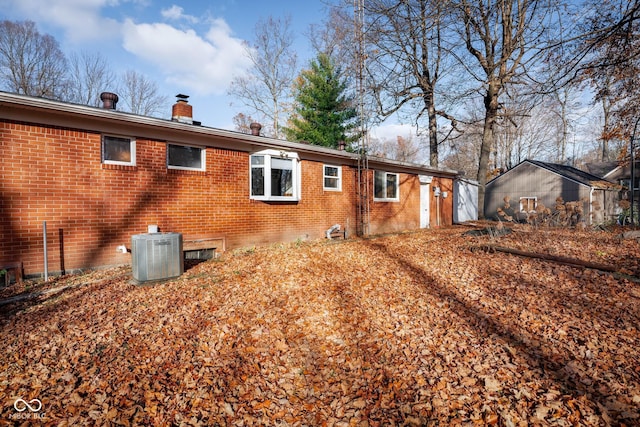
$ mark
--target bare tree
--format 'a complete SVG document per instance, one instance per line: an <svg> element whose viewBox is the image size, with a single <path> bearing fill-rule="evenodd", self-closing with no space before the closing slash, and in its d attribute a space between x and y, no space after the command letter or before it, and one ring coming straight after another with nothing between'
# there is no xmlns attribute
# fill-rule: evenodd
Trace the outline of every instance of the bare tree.
<svg viewBox="0 0 640 427"><path fill-rule="evenodd" d="M505 120L496 128L495 167L500 170L509 170L525 159L532 159L552 161L556 161L556 147L558 131L561 127L557 116L543 104L535 105L526 110L526 114L521 114L522 106L517 99L503 107L503 113L507 115L514 113L511 120Z"/></svg>
<svg viewBox="0 0 640 427"><path fill-rule="evenodd" d="M57 42L52 36L40 34L36 27L35 23L31 21L15 22L5 20L0 23L0 80L5 89L16 93L53 99L60 99L64 91L66 82L66 60Z"/></svg>
<svg viewBox="0 0 640 427"><path fill-rule="evenodd" d="M287 108L287 104L291 99L291 89L297 70L297 56L292 47L294 39L290 27L292 18L276 19L270 16L268 19L259 21L255 28L255 44L246 48L246 53L254 65L248 74L235 77L228 91L229 95L236 97L247 107L270 122L270 126L264 126L265 134L269 134L276 138L280 138L280 130L284 112Z"/></svg>
<svg viewBox="0 0 640 427"><path fill-rule="evenodd" d="M372 153L377 149L378 142L370 135L368 130L382 121L377 112L378 108L373 91L368 90L365 73L365 68L368 61L366 53L367 46L365 38L364 8L362 0L357 4L352 0L344 0L329 7L327 19L319 25L310 25L308 36L313 50L329 56L339 69L340 73L339 77L346 83L345 93L349 95L353 94L353 107L357 109L358 114L360 141L365 146L360 146L365 152Z"/></svg>
<svg viewBox="0 0 640 427"><path fill-rule="evenodd" d="M443 147L442 154L442 166L455 170L460 171L467 177L475 177L477 174L479 154L482 140L482 118L480 113L482 109L478 99L470 99L466 112L468 116L461 120L460 125L461 135L457 138L449 139Z"/></svg>
<svg viewBox="0 0 640 427"><path fill-rule="evenodd" d="M336 6L332 6L328 12L328 18L321 24L311 24L307 35L314 51L325 54L330 57L346 76L353 76L357 67L357 63L354 35L354 18L347 11L344 7Z"/></svg>
<svg viewBox="0 0 640 427"><path fill-rule="evenodd" d="M253 119L253 118L242 113L238 113L232 119L235 126L235 130L242 133L249 134L251 133L251 124L257 121Z"/></svg>
<svg viewBox="0 0 640 427"><path fill-rule="evenodd" d="M113 72L110 70L108 62L99 52L94 54L83 52L79 54L73 54L70 56L69 79L68 91L66 97L68 101L87 105L96 106L100 106L100 93L104 91L114 90L116 78Z"/></svg>
<svg viewBox="0 0 640 427"><path fill-rule="evenodd" d="M124 103L126 110L132 113L141 115L162 117L167 115L166 106L169 99L165 96L159 94L158 85L154 82L149 80L143 75L133 70L128 70L123 75L119 90L120 98Z"/></svg>
<svg viewBox="0 0 640 427"><path fill-rule="evenodd" d="M479 208L479 217L484 218L484 203L485 185L489 177L490 157L495 145L495 129L501 108L500 99L510 84L526 75L527 61L531 62L544 37L550 29L548 25L549 8L543 6L543 2L535 0L487 0L483 1L457 0L456 5L462 26L460 32L463 38L467 52L476 66L472 66L465 57L463 63L476 81L481 82L484 102L484 122L477 177L479 184L478 204Z"/></svg>
<svg viewBox="0 0 640 427"><path fill-rule="evenodd" d="M618 142L632 135L640 113L640 90L637 83L637 77L640 71L640 4L637 0L587 0L585 7L591 13L585 13L580 39L575 56L580 60L578 76L589 82L594 91L594 102L601 105L603 116L603 127L601 133L601 151L600 158L605 161L613 157L611 149Z"/></svg>
<svg viewBox="0 0 640 427"><path fill-rule="evenodd" d="M419 140L412 135L405 137L398 135L395 141L387 138L377 139L372 139L370 147L371 153L375 156L391 159L404 162L417 163L421 162L421 154L422 148Z"/></svg>
<svg viewBox="0 0 640 427"><path fill-rule="evenodd" d="M453 129L457 125L454 119L443 111L436 108L436 89L442 73L443 57L447 52L443 48L443 35L449 14L449 1L433 0L373 0L364 3L367 26L367 41L370 45L367 66L378 105L380 114L384 117L403 112L410 115L420 134L421 121L426 117L428 131L430 164L437 167L439 162L438 155L439 138L438 129L438 117L444 117L450 120Z"/></svg>
<svg viewBox="0 0 640 427"><path fill-rule="evenodd" d="M552 115L555 122L556 131L555 144L555 154L551 160L562 163L566 163L569 159L573 159L574 155L569 149L571 132L574 136L573 139L575 140L577 112L581 109L582 105L579 100L583 93L583 87L577 82L572 82L574 83L561 86L548 96L544 105L546 108L546 112Z"/></svg>
<svg viewBox="0 0 640 427"><path fill-rule="evenodd" d="M622 136L619 125L612 123L613 104L615 103L607 93L603 93L595 99L599 99L602 107L603 121L603 127L601 137L601 161L609 161L611 157L611 146L613 141L622 139Z"/></svg>
<svg viewBox="0 0 640 427"><path fill-rule="evenodd" d="M556 62L564 65L557 68L557 75L553 80L552 89L577 82L590 84L593 91L594 105L599 104L602 109L601 129L596 132L600 142L598 150L594 148L588 154L590 161L611 159L620 144L632 134L640 113L640 91L637 82L637 77L640 72L640 0L584 0L568 4L577 8L576 19L570 32L570 37L561 40L554 46L554 50L562 52Z"/></svg>

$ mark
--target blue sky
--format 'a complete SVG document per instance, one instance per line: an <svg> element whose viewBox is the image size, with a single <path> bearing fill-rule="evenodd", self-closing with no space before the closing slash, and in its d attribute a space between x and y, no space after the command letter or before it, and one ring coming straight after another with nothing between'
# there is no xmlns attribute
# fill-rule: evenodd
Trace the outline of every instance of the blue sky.
<svg viewBox="0 0 640 427"><path fill-rule="evenodd" d="M226 90L234 74L241 73L251 65L244 55L242 40L252 41L256 22L271 16L278 18L291 15L295 46L301 65L305 67L312 54L306 34L310 24L320 24L326 17L326 0L280 0L268 2L253 0L190 1L152 0L0 0L0 19L35 21L40 32L54 36L67 56L74 52L99 52L110 61L111 68L118 73L132 68L158 83L161 94L169 96L168 115L175 95L179 93L189 94L194 110L194 118L207 126L232 129L232 117L243 109L241 105L229 105L231 100L226 96Z"/></svg>

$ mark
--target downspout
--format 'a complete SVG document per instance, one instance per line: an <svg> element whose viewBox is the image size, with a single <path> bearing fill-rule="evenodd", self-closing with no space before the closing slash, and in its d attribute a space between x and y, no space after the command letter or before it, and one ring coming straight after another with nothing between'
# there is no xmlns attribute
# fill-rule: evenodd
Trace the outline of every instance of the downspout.
<svg viewBox="0 0 640 427"><path fill-rule="evenodd" d="M593 225L593 197L594 189L592 186L590 190L589 205L589 225Z"/></svg>
<svg viewBox="0 0 640 427"><path fill-rule="evenodd" d="M44 270L44 280L48 282L48 258L47 237L47 226L46 221L43 221L43 242Z"/></svg>

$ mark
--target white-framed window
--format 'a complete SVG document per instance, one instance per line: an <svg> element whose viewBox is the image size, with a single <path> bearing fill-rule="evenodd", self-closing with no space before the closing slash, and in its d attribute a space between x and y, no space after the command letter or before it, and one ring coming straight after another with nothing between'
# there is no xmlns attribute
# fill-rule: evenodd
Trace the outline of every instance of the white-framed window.
<svg viewBox="0 0 640 427"><path fill-rule="evenodd" d="M374 171L374 201L399 201L399 175L396 173L392 173L381 171Z"/></svg>
<svg viewBox="0 0 640 427"><path fill-rule="evenodd" d="M330 191L341 191L342 187L342 166L323 165L323 189Z"/></svg>
<svg viewBox="0 0 640 427"><path fill-rule="evenodd" d="M102 135L101 142L102 162L105 164L113 164L135 166L136 160L135 139L127 137L108 135Z"/></svg>
<svg viewBox="0 0 640 427"><path fill-rule="evenodd" d="M520 206L520 212L523 212L532 213L536 212L537 206L537 197L521 197L519 202Z"/></svg>
<svg viewBox="0 0 640 427"><path fill-rule="evenodd" d="M300 164L298 156L296 153L275 150L266 150L250 155L250 198L255 200L278 201L298 201L300 197Z"/></svg>
<svg viewBox="0 0 640 427"><path fill-rule="evenodd" d="M194 170L205 171L205 166L206 152L204 148L179 145L167 144L167 167L170 169Z"/></svg>

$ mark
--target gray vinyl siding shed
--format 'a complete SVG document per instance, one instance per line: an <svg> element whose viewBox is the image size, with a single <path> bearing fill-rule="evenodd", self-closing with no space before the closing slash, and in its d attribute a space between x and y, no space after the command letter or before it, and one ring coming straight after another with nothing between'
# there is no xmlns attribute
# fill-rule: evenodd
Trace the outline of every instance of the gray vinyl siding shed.
<svg viewBox="0 0 640 427"><path fill-rule="evenodd" d="M516 212L520 212L520 198L535 198L536 201L553 210L559 196L566 202L584 200L585 220L589 223L599 224L615 216L620 191L616 185L599 177L569 166L530 160L525 160L513 168L490 181L486 184L484 210L486 219L499 219L497 212L499 208L504 208L504 198L509 196L511 208ZM595 209L596 204L600 206L599 210Z"/></svg>

